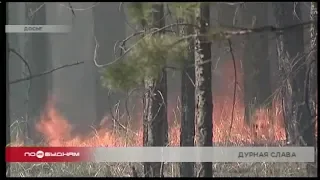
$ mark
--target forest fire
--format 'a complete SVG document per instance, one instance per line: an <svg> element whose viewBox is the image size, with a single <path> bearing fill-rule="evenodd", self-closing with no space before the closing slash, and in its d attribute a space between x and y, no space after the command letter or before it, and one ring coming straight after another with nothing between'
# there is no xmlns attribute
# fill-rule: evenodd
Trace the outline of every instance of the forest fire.
<svg viewBox="0 0 320 180"><path fill-rule="evenodd" d="M272 110L261 109L256 111L254 116L256 120L254 128L248 126L244 121L244 105L242 102L242 95L241 91L242 77L240 71L238 71L238 82L240 87L237 91L237 95L234 107L234 111L233 122L231 113L233 105L233 87L234 77L230 68L233 68L230 62L223 69L223 73L227 83L222 84L223 93L219 93L219 96L214 97L213 120L213 142L218 144L239 145L246 145L256 143L268 144L285 140L285 130L283 124L283 118L281 104L274 100ZM114 147L137 146L142 146L142 114L136 115L137 120L130 120L140 125L136 130L118 130L111 126L112 118L106 116L101 122L100 127L92 128L92 132L86 135L72 135L73 126L69 124L68 119L61 115L55 107L54 100L51 99L48 103L45 111L36 125L36 130L44 136L46 146L66 146L89 147ZM169 99L168 109L169 133L169 140L170 146L179 146L180 129L179 116L174 112L179 112L177 104L172 103ZM230 131L231 121L232 123L231 134Z"/></svg>
<svg viewBox="0 0 320 180"><path fill-rule="evenodd" d="M46 113L42 117L36 127L36 128L44 137L48 146L85 146L89 147L104 146L112 146L116 147L127 146L142 146L142 129L141 129L134 133L130 132L125 133L124 131L118 132L107 127L94 130L87 137L79 136L71 137L72 126L68 122L68 120L59 113L54 106L54 102L49 102ZM256 124L258 128L253 131L249 127L245 125L243 115L243 106L238 102L236 103L235 114L232 127L232 131L229 138L228 137L231 122L231 118L229 110L232 105L232 99L228 100L225 100L221 103L217 103L214 107L213 119L214 133L213 142L220 143L229 142L233 144L249 144L255 141L260 141L269 142L277 140L284 140L285 136L284 128L282 126L281 115L278 109L273 116L275 124L271 127L267 112L260 109L256 115L258 120ZM169 134L170 145L175 146L179 145L180 128L178 123L171 123Z"/></svg>
<svg viewBox="0 0 320 180"><path fill-rule="evenodd" d="M256 116L256 129L253 129L244 124L244 106L241 100L242 96L239 90L237 92L237 96L235 106L234 115L230 137L228 137L230 129L231 119L231 108L233 105L233 100L232 95L234 78L232 68L233 70L232 62L226 63L222 70L225 78L226 78L223 84L220 88L224 93L220 93L218 97L214 97L213 122L213 134L214 132L213 142L218 143L225 143L227 142L235 145L248 144L254 143L256 141L270 142L275 141L284 140L285 134L282 122L282 116L278 104L274 101L273 112L272 116L268 116L267 110L262 109L257 111ZM91 134L84 136L79 136L71 137L72 126L68 122L68 120L60 114L54 106L53 100L48 102L46 113L44 113L36 127L36 128L45 138L47 145L52 146L130 146L142 146L142 127L135 132L114 130L113 128L105 127L107 124L112 122L111 118L107 117L103 120L100 128L93 129ZM168 120L170 125L169 130L169 141L171 146L179 146L180 127L176 115L173 115L172 109L178 109L176 108L168 108L169 113ZM240 69L239 67L237 80L239 84L242 84ZM167 107L177 107L175 103L170 103ZM271 125L269 117L273 117L273 127ZM141 124L142 118L139 118L140 121L133 121Z"/></svg>

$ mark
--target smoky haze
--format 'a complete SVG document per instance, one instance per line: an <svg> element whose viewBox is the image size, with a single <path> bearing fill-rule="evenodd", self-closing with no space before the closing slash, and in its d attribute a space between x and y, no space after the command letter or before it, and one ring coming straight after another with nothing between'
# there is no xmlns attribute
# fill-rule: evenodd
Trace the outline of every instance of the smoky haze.
<svg viewBox="0 0 320 180"><path fill-rule="evenodd" d="M83 64L66 68L32 80L10 85L10 115L12 124L18 120L26 120L28 125L27 135L34 139L38 138L34 126L49 99L52 98L56 103L57 108L74 126L76 131L81 132L89 130L91 125L99 124L100 120L113 109L115 104L120 101L121 110L124 109L125 92L113 92L109 95L108 89L103 88L101 84L99 70L93 62L96 46L95 37L100 46L96 51L96 61L100 64L114 61L114 44L134 32L125 13L124 7L119 8L119 2L105 2L97 3L91 2L71 3L74 13L70 10L68 3L40 3L9 3L9 25L72 25L72 32L65 34L9 34L10 48L15 49L29 62L32 74L37 74L64 65L79 62L84 62ZM213 54L213 92L217 92L221 84L221 78L220 67L231 58L229 53L224 52L226 45L222 44L212 44ZM223 22L231 22L234 17L232 13L235 9L227 5L220 5L225 7L212 7L211 22L213 26ZM10 81L28 76L28 70L16 54L10 53ZM176 101L180 86L180 73L171 71L168 76L168 99ZM240 43L244 40L239 38L234 40L234 49L236 58L241 58L243 48ZM268 6L268 21L261 24L271 25L275 22L271 8ZM276 62L275 48L270 48L269 58L274 69ZM308 19L308 8L302 5L302 13L301 22ZM241 18L235 20L235 25L241 25ZM274 42L270 40L269 47L275 47ZM133 104L139 102L138 98L132 100ZM272 74L274 80L276 75Z"/></svg>

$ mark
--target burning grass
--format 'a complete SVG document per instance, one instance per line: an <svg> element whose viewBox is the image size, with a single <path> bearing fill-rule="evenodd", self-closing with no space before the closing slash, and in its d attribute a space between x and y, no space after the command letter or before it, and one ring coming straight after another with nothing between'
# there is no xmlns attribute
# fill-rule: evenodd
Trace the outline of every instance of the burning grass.
<svg viewBox="0 0 320 180"><path fill-rule="evenodd" d="M237 92L234 115L230 136L229 136L231 120L231 108L233 105L232 92L232 85L227 84L222 87L224 94L214 97L213 121L213 141L215 145L224 146L238 146L251 145L256 143L261 144L274 144L285 140L285 131L283 127L282 108L276 100L273 101L273 105L271 110L261 109L257 110L255 115L256 119L256 125L254 129L247 126L244 122L244 106L241 100L241 91ZM112 147L142 146L142 128L135 129L128 127L124 129L110 125L112 121L111 117L106 117L102 122L100 127L93 128L89 134L83 135L72 135L73 128L66 118L58 112L54 105L54 101L49 101L46 109L36 126L36 130L44 136L43 146L66 146L89 147ZM10 176L19 177L59 177L63 176L82 177L116 177L131 176L131 166L134 165L142 177L142 164L138 163L11 163L11 170ZM213 163L214 176L219 177L277 177L298 176L303 177L308 176L304 163ZM168 115L170 124L169 135L169 140L170 146L179 146L180 126L178 115L179 107L172 103L167 106L176 108L168 108L172 112ZM166 163L164 172L166 177L179 177L179 172L178 163ZM21 146L24 144L17 139L11 146ZM19 124L16 124L12 129L19 129ZM225 82L234 82L232 80Z"/></svg>
<svg viewBox="0 0 320 180"><path fill-rule="evenodd" d="M104 128L95 129L89 134L85 136L71 136L72 127L68 122L68 120L64 117L54 108L54 104L49 103L47 109L36 128L45 137L44 146L80 146L84 147L101 146L141 146L142 135L141 130L124 132L118 129ZM231 98L230 101L225 100L223 104L215 105L214 118L214 135L213 142L217 145L229 145L238 146L251 144L255 142L262 143L269 143L284 140L284 130L281 123L281 111L278 109L274 109L275 114L272 117L278 122L271 126L267 118L271 117L262 110L257 111L256 115L258 119L257 123L259 128L253 131L244 124L243 119L243 106L237 101L234 121L230 138L226 138L230 127L231 118L227 108L230 107ZM63 176L82 177L118 177L131 176L131 166L134 165L142 177L142 163L11 163L11 176L18 177L59 177ZM308 176L304 163L213 163L214 177L273 177L290 176L294 177L298 176L303 177ZM175 118L170 128L170 146L176 146L179 144L179 123ZM165 163L165 176L170 177L179 177L179 168L178 163Z"/></svg>
<svg viewBox="0 0 320 180"><path fill-rule="evenodd" d="M57 111L52 102L50 102L45 113L41 117L40 121L36 126L36 130L43 135L46 146L66 146L89 147L105 147L142 146L142 128L135 131L127 129L112 128L105 122L112 122L112 119L105 118L101 126L97 128L93 128L92 132L86 135L72 135L72 127L66 118L64 117ZM285 133L282 124L281 114L279 110L275 109L275 114L270 116L267 112L261 109L257 111L256 116L257 120L255 124L257 125L255 129L250 128L245 124L243 116L243 106L236 102L235 114L230 135L228 138L231 122L231 116L229 112L230 103L226 100L225 100L224 104L218 104L214 106L215 108L213 115L213 130L214 134L213 139L213 143L222 144L227 142L233 145L246 145L253 144L257 142L266 144L285 140ZM169 134L170 146L179 146L180 127L178 119L174 119L169 128ZM268 117L273 117L274 124L272 126Z"/></svg>

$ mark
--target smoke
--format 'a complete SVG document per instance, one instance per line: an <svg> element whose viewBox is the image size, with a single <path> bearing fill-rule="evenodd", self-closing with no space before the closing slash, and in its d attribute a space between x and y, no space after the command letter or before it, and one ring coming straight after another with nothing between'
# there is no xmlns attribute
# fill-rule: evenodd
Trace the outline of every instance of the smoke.
<svg viewBox="0 0 320 180"><path fill-rule="evenodd" d="M240 66L238 64L238 77L237 81L238 85L233 124L230 137L228 136L231 120L231 108L233 105L233 91L234 75L232 62L226 62L221 69L221 79L219 83L220 86L214 96L213 101L214 106L213 113L213 142L218 143L230 143L239 145L244 144L251 144L255 142L264 142L268 143L276 141L280 141L285 139L285 132L283 126L283 122L280 103L274 100L273 105L272 115L264 109L257 110L255 115L256 119L256 127L253 129L245 125L244 118L244 105L242 99L242 74ZM36 126L37 131L42 135L47 146L70 146L105 147L142 146L142 108L131 118L135 118L127 123L123 123L121 127L114 122L111 116L106 115L101 122L99 127L93 127L90 133L84 134L72 135L73 127L69 122L67 118L63 117L56 107L53 99L49 99L46 109L41 118ZM179 112L180 102L177 94L173 99L168 100L169 141L171 146L178 146L180 134L180 110Z"/></svg>

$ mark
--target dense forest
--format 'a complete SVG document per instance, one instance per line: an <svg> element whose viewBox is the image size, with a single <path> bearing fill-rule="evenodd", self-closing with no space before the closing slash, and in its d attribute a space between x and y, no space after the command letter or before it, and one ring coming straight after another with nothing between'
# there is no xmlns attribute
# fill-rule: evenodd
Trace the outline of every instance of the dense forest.
<svg viewBox="0 0 320 180"><path fill-rule="evenodd" d="M72 25L72 32L66 34L28 33L7 33L7 96L9 100L7 106L7 144L15 145L76 146L310 146L317 147L317 3L310 2L142 2L58 3L27 2L23 3L6 3L6 20L8 25ZM172 176L187 177L240 176L316 176L317 163L293 164L245 165L205 162L196 163L190 162L170 164L157 162L153 163L141 162L141 164L118 165L94 164L74 165L49 164L34 166L8 164L7 176L129 176L162 177ZM233 174L230 169L237 169Z"/></svg>

